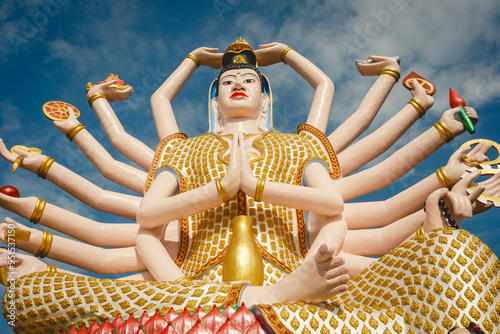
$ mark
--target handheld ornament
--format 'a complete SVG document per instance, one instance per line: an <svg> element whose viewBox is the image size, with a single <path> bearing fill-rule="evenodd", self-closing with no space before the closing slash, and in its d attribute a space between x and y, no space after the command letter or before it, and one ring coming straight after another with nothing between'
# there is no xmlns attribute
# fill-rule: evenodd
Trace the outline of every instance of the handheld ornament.
<svg viewBox="0 0 500 334"><path fill-rule="evenodd" d="M417 80L418 83L425 89L426 93L427 94L431 96L435 94L436 92L436 87L428 80L417 74L417 73L413 71L405 77L402 82L403 86L409 90L411 90L410 91L414 89L413 84L413 80Z"/></svg>
<svg viewBox="0 0 500 334"><path fill-rule="evenodd" d="M469 117L466 113L465 109L466 103L464 99L459 95L451 88L449 88L450 94L450 99L449 97L450 105L453 108L459 107L460 109L459 115L460 115L462 122L467 130L470 134L474 134L475 133L475 129L474 125Z"/></svg>
<svg viewBox="0 0 500 334"><path fill-rule="evenodd" d="M50 101L45 103L42 107L43 112L45 116L49 119L53 121L62 121L68 119L69 116L68 111L69 106L73 109L76 118L79 118L80 112L76 107L68 103L60 101Z"/></svg>
<svg viewBox="0 0 500 334"><path fill-rule="evenodd" d="M20 193L19 193L18 189L12 186L5 186L1 188L0 189L0 193L2 193L9 196L18 198L20 197Z"/></svg>

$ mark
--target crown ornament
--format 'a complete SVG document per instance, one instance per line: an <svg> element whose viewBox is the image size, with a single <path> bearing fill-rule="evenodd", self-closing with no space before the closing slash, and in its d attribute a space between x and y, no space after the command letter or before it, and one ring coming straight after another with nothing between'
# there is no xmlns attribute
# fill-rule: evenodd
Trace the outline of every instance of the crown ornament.
<svg viewBox="0 0 500 334"><path fill-rule="evenodd" d="M253 49L246 40L245 40L239 35L238 39L227 48L223 56L222 63L223 68L233 64L246 64L258 67L257 60Z"/></svg>

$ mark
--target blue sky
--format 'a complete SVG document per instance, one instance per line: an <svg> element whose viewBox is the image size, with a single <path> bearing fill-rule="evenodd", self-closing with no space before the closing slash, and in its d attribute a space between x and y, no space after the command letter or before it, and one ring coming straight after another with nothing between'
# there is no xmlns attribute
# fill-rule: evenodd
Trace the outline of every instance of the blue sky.
<svg viewBox="0 0 500 334"><path fill-rule="evenodd" d="M109 73L116 73L134 87L134 94L129 100L112 105L128 132L154 149L158 142L149 106L149 97L191 50L201 46L217 47L223 51L240 34L256 48L259 44L277 41L290 45L317 65L332 78L337 87L328 129L330 133L355 110L375 78L360 77L353 62L373 54L401 56L402 77L413 70L432 81L437 87L435 106L405 134L379 161L430 127L448 107L448 87L455 89L481 116L475 135L464 134L438 151L406 176L387 189L368 196L363 200L384 200L410 186L445 164L451 154L464 142L473 138L486 138L499 142L500 77L498 52L500 20L498 0L484 0L480 5L466 0L424 1L405 0L377 1L268 1L216 0L183 2L179 1L86 1L66 0L22 1L4 0L0 5L0 88L0 136L9 148L17 144L40 148L58 162L104 188L121 192L131 193L104 179L76 148L42 115L41 106L49 100L63 100L76 106L83 112L80 121L119 160L129 162L113 150L86 100L85 83L102 81ZM284 64L261 69L270 78L273 90L275 127L282 132L294 132L297 125L306 120L313 92L306 82ZM12 175L10 163L0 160L0 185L15 185L23 196L36 196L86 217L105 222L117 222L125 220L93 210L30 172L20 170ZM175 101L174 109L181 131L193 136L208 131L206 98L209 85L217 73L213 69L199 68ZM490 246L496 254L500 254L498 208L463 223L462 227L474 233ZM398 82L367 134L389 118L412 97ZM0 219L9 216L23 223L28 222L0 208Z"/></svg>

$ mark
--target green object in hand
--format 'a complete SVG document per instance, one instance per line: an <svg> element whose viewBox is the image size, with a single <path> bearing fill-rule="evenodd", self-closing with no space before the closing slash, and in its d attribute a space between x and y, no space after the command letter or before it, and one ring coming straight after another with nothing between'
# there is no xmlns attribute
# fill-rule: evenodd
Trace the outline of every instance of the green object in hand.
<svg viewBox="0 0 500 334"><path fill-rule="evenodd" d="M472 121L468 115L467 115L464 107L463 106L459 106L460 110L459 114L461 118L462 122L467 130L470 134L474 134L475 132L475 127Z"/></svg>

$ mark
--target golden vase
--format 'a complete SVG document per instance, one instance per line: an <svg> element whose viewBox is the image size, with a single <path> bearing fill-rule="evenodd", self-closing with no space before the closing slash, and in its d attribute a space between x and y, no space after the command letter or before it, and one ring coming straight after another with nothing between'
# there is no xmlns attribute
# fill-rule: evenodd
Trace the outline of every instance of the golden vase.
<svg viewBox="0 0 500 334"><path fill-rule="evenodd" d="M256 286L263 285L264 277L264 267L262 258L252 232L252 227L254 223L253 219L247 216L241 215L232 219L231 226L233 232L223 260L223 281L250 281L251 285Z"/></svg>

